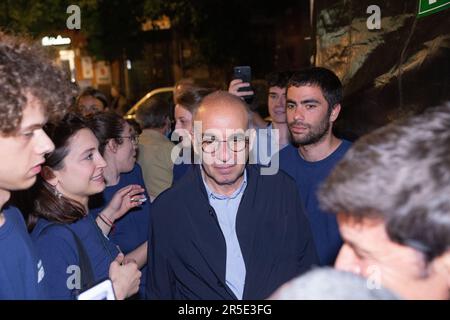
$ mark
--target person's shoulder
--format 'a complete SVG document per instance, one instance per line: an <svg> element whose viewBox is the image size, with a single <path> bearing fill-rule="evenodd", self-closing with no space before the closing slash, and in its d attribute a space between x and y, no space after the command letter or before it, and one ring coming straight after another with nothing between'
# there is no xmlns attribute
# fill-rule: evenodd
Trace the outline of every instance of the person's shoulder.
<svg viewBox="0 0 450 320"><path fill-rule="evenodd" d="M19 209L13 206L9 206L3 210L6 220L9 221L13 222L16 225L23 227L27 228L26 227L25 221L22 213Z"/></svg>
<svg viewBox="0 0 450 320"><path fill-rule="evenodd" d="M76 261L78 254L78 248L73 233L68 229L67 225L59 224L50 222L47 220L40 218L32 232L31 237L38 254L44 261L52 261L51 265L55 266L61 263L66 264L74 263Z"/></svg>
<svg viewBox="0 0 450 320"><path fill-rule="evenodd" d="M353 144L351 141L344 139L342 139L342 142L340 148L342 148L342 149L347 151Z"/></svg>
<svg viewBox="0 0 450 320"><path fill-rule="evenodd" d="M283 168L287 166L295 164L298 161L295 161L297 157L298 153L298 149L293 145L289 144L286 146L278 152L279 162L281 167Z"/></svg>
<svg viewBox="0 0 450 320"><path fill-rule="evenodd" d="M196 183L196 172L192 169L187 172L174 184L169 188L160 193L152 204L152 210L157 210L162 207L165 208L175 208L184 205L185 201L192 198L192 192Z"/></svg>
<svg viewBox="0 0 450 320"><path fill-rule="evenodd" d="M181 200L185 198L188 194L192 187L193 177L191 174L191 172L187 172L176 184L174 184L169 188L164 191L159 195L157 199L159 199L164 202L170 202L175 200L173 199L179 199Z"/></svg>
<svg viewBox="0 0 450 320"><path fill-rule="evenodd" d="M297 148L293 145L290 143L287 145L279 151L279 155L284 157L288 156L292 156L297 150Z"/></svg>
<svg viewBox="0 0 450 320"><path fill-rule="evenodd" d="M137 162L136 161L132 171L130 173L138 176L142 176L142 169L141 165Z"/></svg>
<svg viewBox="0 0 450 320"><path fill-rule="evenodd" d="M142 168L138 162L135 162L135 164L132 170L128 172L124 173L121 174L121 180L118 184L122 184L126 182L127 185L131 183L135 183L139 181L139 180L143 180L143 177Z"/></svg>
<svg viewBox="0 0 450 320"><path fill-rule="evenodd" d="M136 161L135 165L133 169L130 174L133 180L132 182L140 185L145 189L148 194L149 189L147 191L145 182L142 168L140 164Z"/></svg>
<svg viewBox="0 0 450 320"><path fill-rule="evenodd" d="M333 154L330 157L331 159L338 160L344 156L352 146L352 142L348 141L349 140L342 139L340 144Z"/></svg>
<svg viewBox="0 0 450 320"><path fill-rule="evenodd" d="M251 171L253 177L257 177L260 183L267 186L275 192L278 186L280 187L280 192L291 186L296 187L295 180L289 175L280 169L276 173L272 174L262 174L262 170L265 166L257 165L250 165L246 168Z"/></svg>
<svg viewBox="0 0 450 320"><path fill-rule="evenodd" d="M31 234L32 239L38 243L45 243L51 245L56 245L63 242L66 243L73 243L74 241L72 233L67 226L58 223L54 223L42 218L41 217L38 221Z"/></svg>

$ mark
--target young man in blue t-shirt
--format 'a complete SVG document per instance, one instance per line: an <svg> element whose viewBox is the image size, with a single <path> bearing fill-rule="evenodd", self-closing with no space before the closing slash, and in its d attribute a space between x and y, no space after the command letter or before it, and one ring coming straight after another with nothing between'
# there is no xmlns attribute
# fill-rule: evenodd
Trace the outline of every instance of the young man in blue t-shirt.
<svg viewBox="0 0 450 320"><path fill-rule="evenodd" d="M0 32L0 300L9 299L48 299L48 293L42 281L46 275L42 262L38 256L28 234L24 218L18 209L7 204L13 191L29 189L34 183L45 160L44 156L54 150L54 145L42 128L49 121L56 121L64 115L76 95L76 91L63 71L53 65L52 61L48 58L39 43L33 43L26 39L10 36ZM109 276L112 282L117 299L122 299L136 292L139 284L140 272L134 263L121 264L125 256L119 255L109 268ZM28 203L17 198L15 202L26 208Z"/></svg>
<svg viewBox="0 0 450 320"><path fill-rule="evenodd" d="M45 133L43 127L47 120L48 116L57 116L64 112L64 105L69 105L71 91L62 73L47 62L39 47L31 44L19 38L8 36L0 32L0 254L0 299L43 299L47 297L45 289L42 284L45 273L42 262L37 255L29 236L23 216L18 209L8 205L10 197L10 191L27 189L33 185L44 161L45 154L52 151L54 147L53 143Z"/></svg>
<svg viewBox="0 0 450 320"><path fill-rule="evenodd" d="M280 151L280 168L295 179L308 216L321 265L332 265L342 244L335 216L320 209L317 198L317 188L326 178L337 163L344 155L351 145L349 141L338 139L332 132L333 124L337 118L341 109L342 87L340 80L332 71L324 68L315 67L294 73L287 86L286 113L289 130L295 147L291 145Z"/></svg>

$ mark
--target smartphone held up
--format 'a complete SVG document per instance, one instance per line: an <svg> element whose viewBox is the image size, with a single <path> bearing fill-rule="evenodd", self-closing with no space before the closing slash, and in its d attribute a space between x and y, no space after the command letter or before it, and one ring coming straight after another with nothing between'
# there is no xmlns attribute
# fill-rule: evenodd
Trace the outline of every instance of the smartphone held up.
<svg viewBox="0 0 450 320"><path fill-rule="evenodd" d="M253 91L252 87L250 86L251 80L251 67L249 66L237 66L233 68L233 79L239 79L243 81L245 83L249 83L249 85L245 87L238 88L238 92L246 92ZM254 94L252 92L252 94L241 96L246 102L247 104L251 104L254 98Z"/></svg>

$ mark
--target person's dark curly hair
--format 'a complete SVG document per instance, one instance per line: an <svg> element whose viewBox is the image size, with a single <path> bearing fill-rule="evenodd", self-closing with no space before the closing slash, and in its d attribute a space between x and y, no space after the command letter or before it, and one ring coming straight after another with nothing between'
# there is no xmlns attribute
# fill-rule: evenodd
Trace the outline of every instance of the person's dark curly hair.
<svg viewBox="0 0 450 320"><path fill-rule="evenodd" d="M27 94L31 95L39 101L50 121L54 121L59 119L65 114L77 93L64 71L55 66L39 43L35 43L27 38L8 35L0 30L0 132L5 135L11 135L19 128L23 114L23 110L27 104Z"/></svg>

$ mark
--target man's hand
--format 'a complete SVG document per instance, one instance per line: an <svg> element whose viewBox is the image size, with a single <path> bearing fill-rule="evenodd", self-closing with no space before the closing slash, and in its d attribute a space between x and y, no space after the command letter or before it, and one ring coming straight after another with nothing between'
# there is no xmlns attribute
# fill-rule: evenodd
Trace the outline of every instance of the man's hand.
<svg viewBox="0 0 450 320"><path fill-rule="evenodd" d="M250 87L250 83L246 82L242 82L244 81L240 79L234 79L236 80L232 80L229 85L228 92L241 98L244 96L247 96L254 95L254 94L253 90L247 91L237 91L241 88L248 87Z"/></svg>
<svg viewBox="0 0 450 320"><path fill-rule="evenodd" d="M133 295L138 292L140 282L141 274L136 263L131 261L125 262L123 253L119 253L115 260L111 264L109 270L109 278L111 279L117 300L122 300Z"/></svg>

